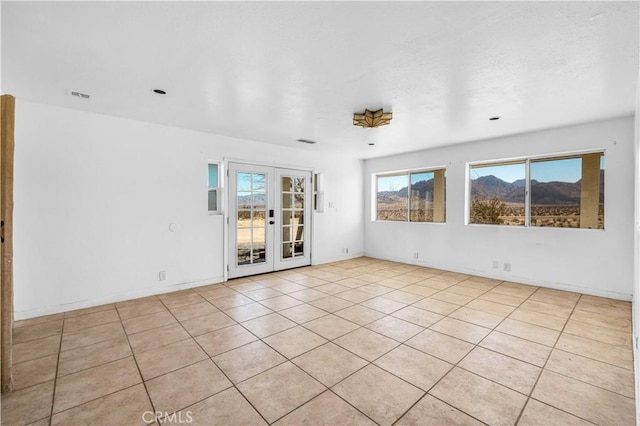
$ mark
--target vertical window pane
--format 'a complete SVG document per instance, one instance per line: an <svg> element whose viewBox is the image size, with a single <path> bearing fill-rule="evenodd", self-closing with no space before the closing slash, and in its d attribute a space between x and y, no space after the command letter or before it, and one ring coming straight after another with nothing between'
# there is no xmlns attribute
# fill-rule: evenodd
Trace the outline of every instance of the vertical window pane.
<svg viewBox="0 0 640 426"><path fill-rule="evenodd" d="M419 173L411 173L410 178L411 185L410 192L410 221L415 222L433 222L433 202L434 172L421 172Z"/></svg>
<svg viewBox="0 0 640 426"><path fill-rule="evenodd" d="M600 153L583 155L579 157L544 160L535 160L530 162L531 190L531 225L543 227L584 228L591 228L604 229L604 156Z"/></svg>
<svg viewBox="0 0 640 426"><path fill-rule="evenodd" d="M376 205L377 209L376 216L377 220L403 221L407 221L408 203L408 174L388 176L377 176L377 201Z"/></svg>
<svg viewBox="0 0 640 426"><path fill-rule="evenodd" d="M218 187L218 164L208 164L208 186L209 188L213 188Z"/></svg>
<svg viewBox="0 0 640 426"><path fill-rule="evenodd" d="M472 166L470 170L470 224L494 224L524 226L525 222L525 162L482 166Z"/></svg>
<svg viewBox="0 0 640 426"><path fill-rule="evenodd" d="M217 190L209 190L208 193L208 210L211 211L217 211Z"/></svg>

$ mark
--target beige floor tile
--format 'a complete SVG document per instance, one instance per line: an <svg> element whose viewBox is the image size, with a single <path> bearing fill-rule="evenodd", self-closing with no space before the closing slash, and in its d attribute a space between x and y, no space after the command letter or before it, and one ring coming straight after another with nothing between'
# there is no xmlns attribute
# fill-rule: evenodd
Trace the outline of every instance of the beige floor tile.
<svg viewBox="0 0 640 426"><path fill-rule="evenodd" d="M522 284L512 283L508 282L504 282L493 288L494 291L501 293L518 297L528 297L535 293L538 287L530 286Z"/></svg>
<svg viewBox="0 0 640 426"><path fill-rule="evenodd" d="M529 395L542 369L535 366L484 348L476 347L457 365L460 367L502 385L510 388L524 394Z"/></svg>
<svg viewBox="0 0 640 426"><path fill-rule="evenodd" d="M343 286L351 288L356 288L361 287L370 283L371 282L378 282L376 281L369 281L360 279L353 277L338 281L337 284L343 285Z"/></svg>
<svg viewBox="0 0 640 426"><path fill-rule="evenodd" d="M456 311L449 315L449 317L457 319L483 327L492 328L496 327L504 318L504 316L484 312L479 310L473 309L463 306Z"/></svg>
<svg viewBox="0 0 640 426"><path fill-rule="evenodd" d="M401 345L383 356L374 362L375 365L401 378L426 392L451 369L453 365L439 359L407 346Z"/></svg>
<svg viewBox="0 0 640 426"><path fill-rule="evenodd" d="M418 295L424 297L428 297L434 294L439 292L440 290L425 286L417 284L414 284L403 287L402 291Z"/></svg>
<svg viewBox="0 0 640 426"><path fill-rule="evenodd" d="M309 302L326 297L327 295L321 292L314 289L306 289L301 291L293 292L288 295L304 302Z"/></svg>
<svg viewBox="0 0 640 426"><path fill-rule="evenodd" d="M13 344L18 344L33 340L40 339L51 336L62 334L63 320L61 319L54 320L31 325L27 325L15 328L14 327L12 339Z"/></svg>
<svg viewBox="0 0 640 426"><path fill-rule="evenodd" d="M475 299L475 297L451 292L448 290L442 291L429 296L433 299L444 301L450 303L461 305L464 305Z"/></svg>
<svg viewBox="0 0 640 426"><path fill-rule="evenodd" d="M442 301L430 298L425 298L413 304L412 306L432 312L442 315L448 315L461 307L455 304Z"/></svg>
<svg viewBox="0 0 640 426"><path fill-rule="evenodd" d="M217 299L230 296L239 294L234 290L222 284L215 284L215 285L199 288L194 289L196 292L206 299L210 301L213 299Z"/></svg>
<svg viewBox="0 0 640 426"><path fill-rule="evenodd" d="M352 289L338 294L337 293L336 297L347 300L354 303L360 303L376 297L372 294L356 289Z"/></svg>
<svg viewBox="0 0 640 426"><path fill-rule="evenodd" d="M139 316L149 315L150 314L160 312L168 310L160 301L154 298L137 303L123 304L124 305L118 304L116 306L121 320L125 320Z"/></svg>
<svg viewBox="0 0 640 426"><path fill-rule="evenodd" d="M490 329L448 317L438 322L429 328L433 330L475 344L479 343L479 342L492 331Z"/></svg>
<svg viewBox="0 0 640 426"><path fill-rule="evenodd" d="M126 320L123 320L122 323L127 334L133 334L167 325L177 323L175 318L168 310L163 310L163 311L141 316L134 317Z"/></svg>
<svg viewBox="0 0 640 426"><path fill-rule="evenodd" d="M373 426L376 424L330 391L326 391L299 408L290 413L275 423L276 426L323 425L360 425Z"/></svg>
<svg viewBox="0 0 640 426"><path fill-rule="evenodd" d="M149 303L154 302L159 302L158 296L153 295L149 296L138 298L126 300L115 303L116 308L119 310L120 308L137 305Z"/></svg>
<svg viewBox="0 0 640 426"><path fill-rule="evenodd" d="M549 346L553 346L561 332L558 331L528 323L510 319L505 319L496 329L497 331Z"/></svg>
<svg viewBox="0 0 640 426"><path fill-rule="evenodd" d="M538 400L597 424L607 424L630 425L635 423L635 405L633 399L629 398L550 371L544 371L541 376L534 390L532 397Z"/></svg>
<svg viewBox="0 0 640 426"><path fill-rule="evenodd" d="M197 303L184 306L175 307L170 309L172 314L180 321L184 321L193 318L199 317L217 312L220 310L207 301L203 301Z"/></svg>
<svg viewBox="0 0 640 426"><path fill-rule="evenodd" d="M140 374L132 357L126 358L58 378L56 384L54 406L53 412L57 413L81 404L132 386L141 382Z"/></svg>
<svg viewBox="0 0 640 426"><path fill-rule="evenodd" d="M400 342L403 342L421 332L425 329L424 328L415 324L390 316L386 316L367 325L366 328L393 339Z"/></svg>
<svg viewBox="0 0 640 426"><path fill-rule="evenodd" d="M519 307L527 310L567 319L572 314L572 308L560 306L542 302L531 300L527 300Z"/></svg>
<svg viewBox="0 0 640 426"><path fill-rule="evenodd" d="M393 278L388 278L378 281L377 284L387 287L391 289L401 289L410 285L419 282L424 278L414 276L404 275L399 275Z"/></svg>
<svg viewBox="0 0 640 426"><path fill-rule="evenodd" d="M79 347L86 346L120 337L126 337L124 330L121 323L110 323L82 330L75 333L64 334L62 338L61 349L63 351L74 349Z"/></svg>
<svg viewBox="0 0 640 426"><path fill-rule="evenodd" d="M512 306L481 299L476 299L467 304L466 307L489 313L502 316L506 316L513 312L516 308Z"/></svg>
<svg viewBox="0 0 640 426"><path fill-rule="evenodd" d="M16 344L12 348L12 359L15 364L39 358L58 353L60 346L61 334L51 336Z"/></svg>
<svg viewBox="0 0 640 426"><path fill-rule="evenodd" d="M479 345L480 346L503 354L529 363L540 367L544 366L548 356L551 352L551 348L543 345L506 334L494 331L485 338Z"/></svg>
<svg viewBox="0 0 640 426"><path fill-rule="evenodd" d="M291 328L296 326L297 324L290 320L276 313L267 315L241 323L246 328L258 337L263 338Z"/></svg>
<svg viewBox="0 0 640 426"><path fill-rule="evenodd" d="M222 312L214 312L216 313L209 314L199 317L186 320L181 323L187 331L194 337L236 324L236 322L226 314Z"/></svg>
<svg viewBox="0 0 640 426"><path fill-rule="evenodd" d="M538 312L528 310L521 308L517 308L508 318L520 321L540 326L552 329L558 331L562 331L568 319L565 318L549 315Z"/></svg>
<svg viewBox="0 0 640 426"><path fill-rule="evenodd" d="M132 349L135 353L139 353L154 349L179 341L185 340L190 338L190 336L179 323L170 325L134 334L128 337Z"/></svg>
<svg viewBox="0 0 640 426"><path fill-rule="evenodd" d="M420 326L425 328L430 326L443 318L443 316L438 314L421 309L411 306L407 306L407 307L397 311L392 314L392 316L412 323Z"/></svg>
<svg viewBox="0 0 640 426"><path fill-rule="evenodd" d="M275 297L281 296L284 294L280 292L271 288L262 288L254 290L244 293L245 296L250 298L255 301L260 301L269 299Z"/></svg>
<svg viewBox="0 0 640 426"><path fill-rule="evenodd" d="M397 290L385 294L384 297L391 300L396 301L401 303L410 304L417 302L423 299L425 297L414 293L410 293L402 290Z"/></svg>
<svg viewBox="0 0 640 426"><path fill-rule="evenodd" d="M4 394L0 399L1 403L2 425L20 425L27 424L50 416L53 397L54 385L54 381L49 382L43 383L34 386Z"/></svg>
<svg viewBox="0 0 640 426"><path fill-rule="evenodd" d="M627 369L633 369L633 354L631 349L627 349L580 337L565 333L563 333L557 343L555 348L572 353Z"/></svg>
<svg viewBox="0 0 640 426"><path fill-rule="evenodd" d="M398 421L395 425L402 426L417 426L430 425L447 426L452 425L469 426L479 426L484 424L451 406L427 394Z"/></svg>
<svg viewBox="0 0 640 426"><path fill-rule="evenodd" d="M617 330L609 328L601 327L591 324L584 323L573 319L569 319L564 330L565 333L587 338L609 344L626 348L631 348L632 342L632 335L629 331Z"/></svg>
<svg viewBox="0 0 640 426"><path fill-rule="evenodd" d="M552 353L545 368L549 370L620 394L630 398L634 398L634 378L633 371L594 360L570 353L555 349Z"/></svg>
<svg viewBox="0 0 640 426"><path fill-rule="evenodd" d="M585 323L601 327L614 329L615 330L631 332L632 328L632 323L631 318L626 317L624 318L616 317L609 315L577 310L571 315L571 319Z"/></svg>
<svg viewBox="0 0 640 426"><path fill-rule="evenodd" d="M518 296L514 296L498 292L494 290L490 290L490 291L481 295L478 299L482 300L486 300L510 306L517 307L523 303L526 299L526 297Z"/></svg>
<svg viewBox="0 0 640 426"><path fill-rule="evenodd" d="M432 277L418 282L417 284L430 287L435 289L438 290L444 290L456 284L455 282L446 282L436 279L438 277Z"/></svg>
<svg viewBox="0 0 640 426"><path fill-rule="evenodd" d="M149 351L136 354L136 359L143 378L146 381L156 377L195 363L204 359L208 358L206 354L193 339L189 339L180 341L158 348Z"/></svg>
<svg viewBox="0 0 640 426"><path fill-rule="evenodd" d="M518 423L518 426L539 426L543 425L552 426L589 426L593 424L567 413L530 398L522 414Z"/></svg>
<svg viewBox="0 0 640 426"><path fill-rule="evenodd" d="M385 316L385 314L363 306L355 305L336 312L334 314L345 319L360 325L363 326Z"/></svg>
<svg viewBox="0 0 640 426"><path fill-rule="evenodd" d="M595 312L597 312L602 309L605 309L614 311L618 311L622 310L631 311L632 307L631 302L589 295L584 295L583 293L576 307L578 309Z"/></svg>
<svg viewBox="0 0 640 426"><path fill-rule="evenodd" d="M49 426L50 424L50 418L48 417L28 424L27 426Z"/></svg>
<svg viewBox="0 0 640 426"><path fill-rule="evenodd" d="M297 283L302 285L306 287L314 288L328 283L328 281L320 279L321 278L311 277L305 277L307 278L303 278L295 280L293 280Z"/></svg>
<svg viewBox="0 0 640 426"><path fill-rule="evenodd" d="M365 366L368 362L361 358L330 342L293 359L292 362L326 386L331 387L356 371Z"/></svg>
<svg viewBox="0 0 640 426"><path fill-rule="evenodd" d="M324 391L325 387L289 361L239 384L238 388L249 401L262 415L270 423L274 422Z"/></svg>
<svg viewBox="0 0 640 426"><path fill-rule="evenodd" d="M283 293L288 294L295 292L304 290L306 287L302 285L292 282L289 281L280 283L277 284L272 286L273 289Z"/></svg>
<svg viewBox="0 0 640 426"><path fill-rule="evenodd" d="M304 323L304 327L329 340L333 340L360 327L356 324L339 317L332 314Z"/></svg>
<svg viewBox="0 0 640 426"><path fill-rule="evenodd" d="M200 295L195 292L191 290L185 290L179 292L167 294L168 295L158 295L159 298L165 306L169 309L173 309L178 307L196 304L205 301Z"/></svg>
<svg viewBox="0 0 640 426"><path fill-rule="evenodd" d="M323 310L307 304L295 306L293 308L285 309L279 312L280 315L282 315L299 324L303 324L304 323L327 315L327 312ZM325 299L320 299L313 302L314 303Z"/></svg>
<svg viewBox="0 0 640 426"><path fill-rule="evenodd" d="M267 299L260 302L263 305L274 311L279 311L285 309L302 304L303 302L295 298L288 295L283 295L276 297Z"/></svg>
<svg viewBox="0 0 640 426"><path fill-rule="evenodd" d="M234 383L238 383L265 371L286 361L284 357L264 343L260 341L256 341L216 356L212 358L219 367Z"/></svg>
<svg viewBox="0 0 640 426"><path fill-rule="evenodd" d="M398 342L364 328L360 328L339 338L334 340L335 343L357 355L371 362L400 344Z"/></svg>
<svg viewBox="0 0 640 426"><path fill-rule="evenodd" d="M236 348L257 340L255 336L240 325L234 325L213 332L198 336L195 339L210 356L214 356Z"/></svg>
<svg viewBox="0 0 640 426"><path fill-rule="evenodd" d="M333 296L329 296L309 302L310 304L327 312L331 312L332 313L343 309L353 305L353 303L343 299Z"/></svg>
<svg viewBox="0 0 640 426"><path fill-rule="evenodd" d="M361 305L378 311L386 314L390 314L400 309L405 308L406 304L388 299L387 299L382 296L380 297L376 297L361 303Z"/></svg>
<svg viewBox="0 0 640 426"><path fill-rule="evenodd" d="M116 392L56 414L52 418L52 426L107 424L132 425L145 425L154 420L153 408L143 385L139 384Z"/></svg>
<svg viewBox="0 0 640 426"><path fill-rule="evenodd" d="M146 382L147 389L156 411L171 412L180 410L232 386L230 382L211 360L204 360L197 363L153 379Z"/></svg>
<svg viewBox="0 0 640 426"><path fill-rule="evenodd" d="M61 352L59 357L58 372L58 376L63 376L74 373L131 356L132 354L126 337L117 337L119 338L104 341L92 345L79 347L68 351Z"/></svg>
<svg viewBox="0 0 640 426"><path fill-rule="evenodd" d="M13 384L13 389L17 390L52 380L55 378L58 359L58 355L54 354L45 357L19 363L13 364L12 368Z"/></svg>
<svg viewBox="0 0 640 426"><path fill-rule="evenodd" d="M329 295L335 295L342 292L346 291L350 289L349 287L334 283L328 283L320 286L314 287L314 289L320 291Z"/></svg>
<svg viewBox="0 0 640 426"><path fill-rule="evenodd" d="M268 425L257 412L235 388L229 388L193 405L188 407L177 413L177 417L171 421L165 418L161 424L172 425L209 426L216 425L251 426Z"/></svg>
<svg viewBox="0 0 640 426"><path fill-rule="evenodd" d="M530 296L530 300L537 301L569 308L573 308L577 302L580 295L578 294L567 292L551 293L553 290L541 288Z"/></svg>
<svg viewBox="0 0 640 426"><path fill-rule="evenodd" d="M214 299L209 299L210 302L216 307L221 310L225 310L249 304L254 303L254 300L238 293Z"/></svg>
<svg viewBox="0 0 640 426"><path fill-rule="evenodd" d="M119 316L115 308L109 310L98 312L70 318L65 318L64 323L64 333L71 333L82 329L113 322L119 322L120 320Z"/></svg>
<svg viewBox="0 0 640 426"><path fill-rule="evenodd" d="M246 281L242 282L235 283L229 282L228 285L236 291L245 294L254 291L262 289L267 288L262 282Z"/></svg>
<svg viewBox="0 0 640 426"><path fill-rule="evenodd" d="M514 424L527 400L526 396L474 374L465 371L459 368L455 368L446 375L429 393L441 400L478 419L488 424Z"/></svg>
<svg viewBox="0 0 640 426"><path fill-rule="evenodd" d="M467 342L430 330L425 331L408 340L405 344L426 353L444 360L450 363L455 364L461 360L467 353L473 349L473 345Z"/></svg>
<svg viewBox="0 0 640 426"><path fill-rule="evenodd" d="M266 343L275 349L286 357L290 359L319 346L327 342L327 340L320 336L300 326L295 327L273 335L264 339Z"/></svg>
<svg viewBox="0 0 640 426"><path fill-rule="evenodd" d="M80 316L106 311L115 310L115 304L107 304L101 305L66 312L63 314L65 319L68 319Z"/></svg>
<svg viewBox="0 0 640 426"><path fill-rule="evenodd" d="M39 324L46 323L52 321L59 321L64 319L64 316L76 311L70 311L72 312L54 314L21 320L14 321L13 326L15 328L19 328L25 326L37 325Z"/></svg>
<svg viewBox="0 0 640 426"><path fill-rule="evenodd" d="M226 310L225 313L236 321L241 322L247 321L255 318L269 314L274 312L272 310L264 306L259 303L251 303Z"/></svg>
<svg viewBox="0 0 640 426"><path fill-rule="evenodd" d="M334 392L379 424L383 426L391 425L400 417L417 401L423 396L424 392L374 365L369 365L349 377L332 388Z"/></svg>
<svg viewBox="0 0 640 426"><path fill-rule="evenodd" d="M486 292L487 290L457 284L450 287L446 290L449 292L470 296L476 298Z"/></svg>

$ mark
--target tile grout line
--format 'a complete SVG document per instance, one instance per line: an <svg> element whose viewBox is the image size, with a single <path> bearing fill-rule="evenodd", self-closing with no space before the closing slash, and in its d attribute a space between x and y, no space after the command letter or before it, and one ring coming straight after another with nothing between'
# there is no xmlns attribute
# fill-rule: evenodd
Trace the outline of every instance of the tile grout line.
<svg viewBox="0 0 640 426"><path fill-rule="evenodd" d="M64 335L64 329L66 314L63 317L62 327L61 329L59 347L57 356L56 369L53 384L52 400L50 413L49 420L49 426L51 426L53 418L55 405L55 398L57 387L58 374L62 344Z"/></svg>

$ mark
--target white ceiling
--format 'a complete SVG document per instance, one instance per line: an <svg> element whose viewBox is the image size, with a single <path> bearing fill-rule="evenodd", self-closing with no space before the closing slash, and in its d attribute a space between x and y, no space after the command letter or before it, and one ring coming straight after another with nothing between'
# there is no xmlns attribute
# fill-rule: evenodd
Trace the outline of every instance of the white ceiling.
<svg viewBox="0 0 640 426"><path fill-rule="evenodd" d="M344 155L366 158L625 115L633 114L639 63L639 2L157 2L2 2L2 91L26 100L317 151L331 150ZM381 107L394 113L391 125L376 129L363 129L352 125L352 113ZM69 96L69 89L92 95L89 101ZM296 144L298 137L318 141L317 145ZM151 92L154 87L168 91L164 97ZM488 121L491 116L502 116L500 121Z"/></svg>

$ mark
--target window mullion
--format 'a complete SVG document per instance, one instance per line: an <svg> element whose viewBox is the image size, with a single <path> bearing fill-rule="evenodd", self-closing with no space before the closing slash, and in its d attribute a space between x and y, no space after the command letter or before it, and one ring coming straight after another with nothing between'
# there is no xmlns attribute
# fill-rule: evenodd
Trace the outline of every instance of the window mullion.
<svg viewBox="0 0 640 426"><path fill-rule="evenodd" d="M411 196L412 198L411 191L411 173L407 173L407 193L408 197L407 198L408 202L407 209L407 222L411 222Z"/></svg>
<svg viewBox="0 0 640 426"><path fill-rule="evenodd" d="M525 169L525 227L531 227L531 192L530 171L530 163L531 163L530 159L527 159Z"/></svg>

